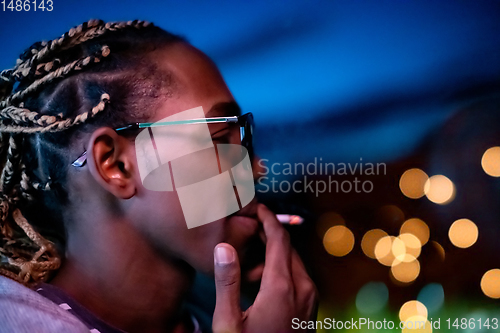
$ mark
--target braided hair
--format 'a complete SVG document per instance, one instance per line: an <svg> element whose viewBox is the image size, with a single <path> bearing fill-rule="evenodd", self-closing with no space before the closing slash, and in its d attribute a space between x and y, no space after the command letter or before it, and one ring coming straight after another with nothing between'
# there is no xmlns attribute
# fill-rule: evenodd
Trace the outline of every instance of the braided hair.
<svg viewBox="0 0 500 333"><path fill-rule="evenodd" d="M171 34L145 21L137 21L105 23L99 20L91 20L69 30L59 38L46 42L37 42L21 54L14 67L0 72L0 274L27 285L47 280L52 272L59 268L65 245L65 230L61 212L68 200L66 181L68 168L82 148L80 140L100 126L118 127L126 123L145 121L151 117L150 106L161 98L171 96L174 86L171 75L158 70L153 62L148 60L148 53L167 45L184 41L181 37Z"/></svg>

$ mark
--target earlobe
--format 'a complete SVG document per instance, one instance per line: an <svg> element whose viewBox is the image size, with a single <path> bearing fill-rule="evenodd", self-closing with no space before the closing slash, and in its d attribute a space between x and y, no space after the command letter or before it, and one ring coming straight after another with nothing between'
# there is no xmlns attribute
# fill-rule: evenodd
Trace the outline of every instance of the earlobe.
<svg viewBox="0 0 500 333"><path fill-rule="evenodd" d="M130 152L129 140L119 135L111 128L105 127L96 130L92 135L87 148L88 153L87 155L89 168L92 175L98 183L115 196L122 199L128 199L135 195L136 189L134 175L134 168L133 157Z"/></svg>

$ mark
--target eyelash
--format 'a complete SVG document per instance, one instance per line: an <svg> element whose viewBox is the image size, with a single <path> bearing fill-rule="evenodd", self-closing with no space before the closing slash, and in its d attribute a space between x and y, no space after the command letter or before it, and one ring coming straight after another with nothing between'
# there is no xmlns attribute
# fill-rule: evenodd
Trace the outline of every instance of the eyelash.
<svg viewBox="0 0 500 333"><path fill-rule="evenodd" d="M216 132L212 134L212 140L218 140L222 138L229 138L230 131L228 127L226 127L221 129L220 129L216 131Z"/></svg>
<svg viewBox="0 0 500 333"><path fill-rule="evenodd" d="M229 136L227 132L226 134L222 135L212 136L212 141L218 142L219 143L225 143L223 144L229 143Z"/></svg>

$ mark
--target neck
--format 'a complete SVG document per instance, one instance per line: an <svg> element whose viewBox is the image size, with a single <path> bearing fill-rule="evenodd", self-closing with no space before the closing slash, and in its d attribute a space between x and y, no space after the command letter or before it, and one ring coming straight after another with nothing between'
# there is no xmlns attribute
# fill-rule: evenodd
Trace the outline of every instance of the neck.
<svg viewBox="0 0 500 333"><path fill-rule="evenodd" d="M78 223L79 227L85 224L85 228L68 230L68 246L63 266L51 283L62 289L81 304L107 323L128 332L178 332L182 326L180 312L184 296L189 288L192 280L192 271L186 264L161 256L127 221L105 217L105 221L97 221L93 215L88 224Z"/></svg>

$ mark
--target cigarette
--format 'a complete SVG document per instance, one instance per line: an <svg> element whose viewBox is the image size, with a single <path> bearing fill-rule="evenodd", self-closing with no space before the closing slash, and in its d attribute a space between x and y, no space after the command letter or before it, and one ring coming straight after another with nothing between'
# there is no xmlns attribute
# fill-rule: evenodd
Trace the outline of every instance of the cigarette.
<svg viewBox="0 0 500 333"><path fill-rule="evenodd" d="M277 219L283 224L298 225L302 224L304 220L301 216L296 215L284 214L276 214Z"/></svg>

